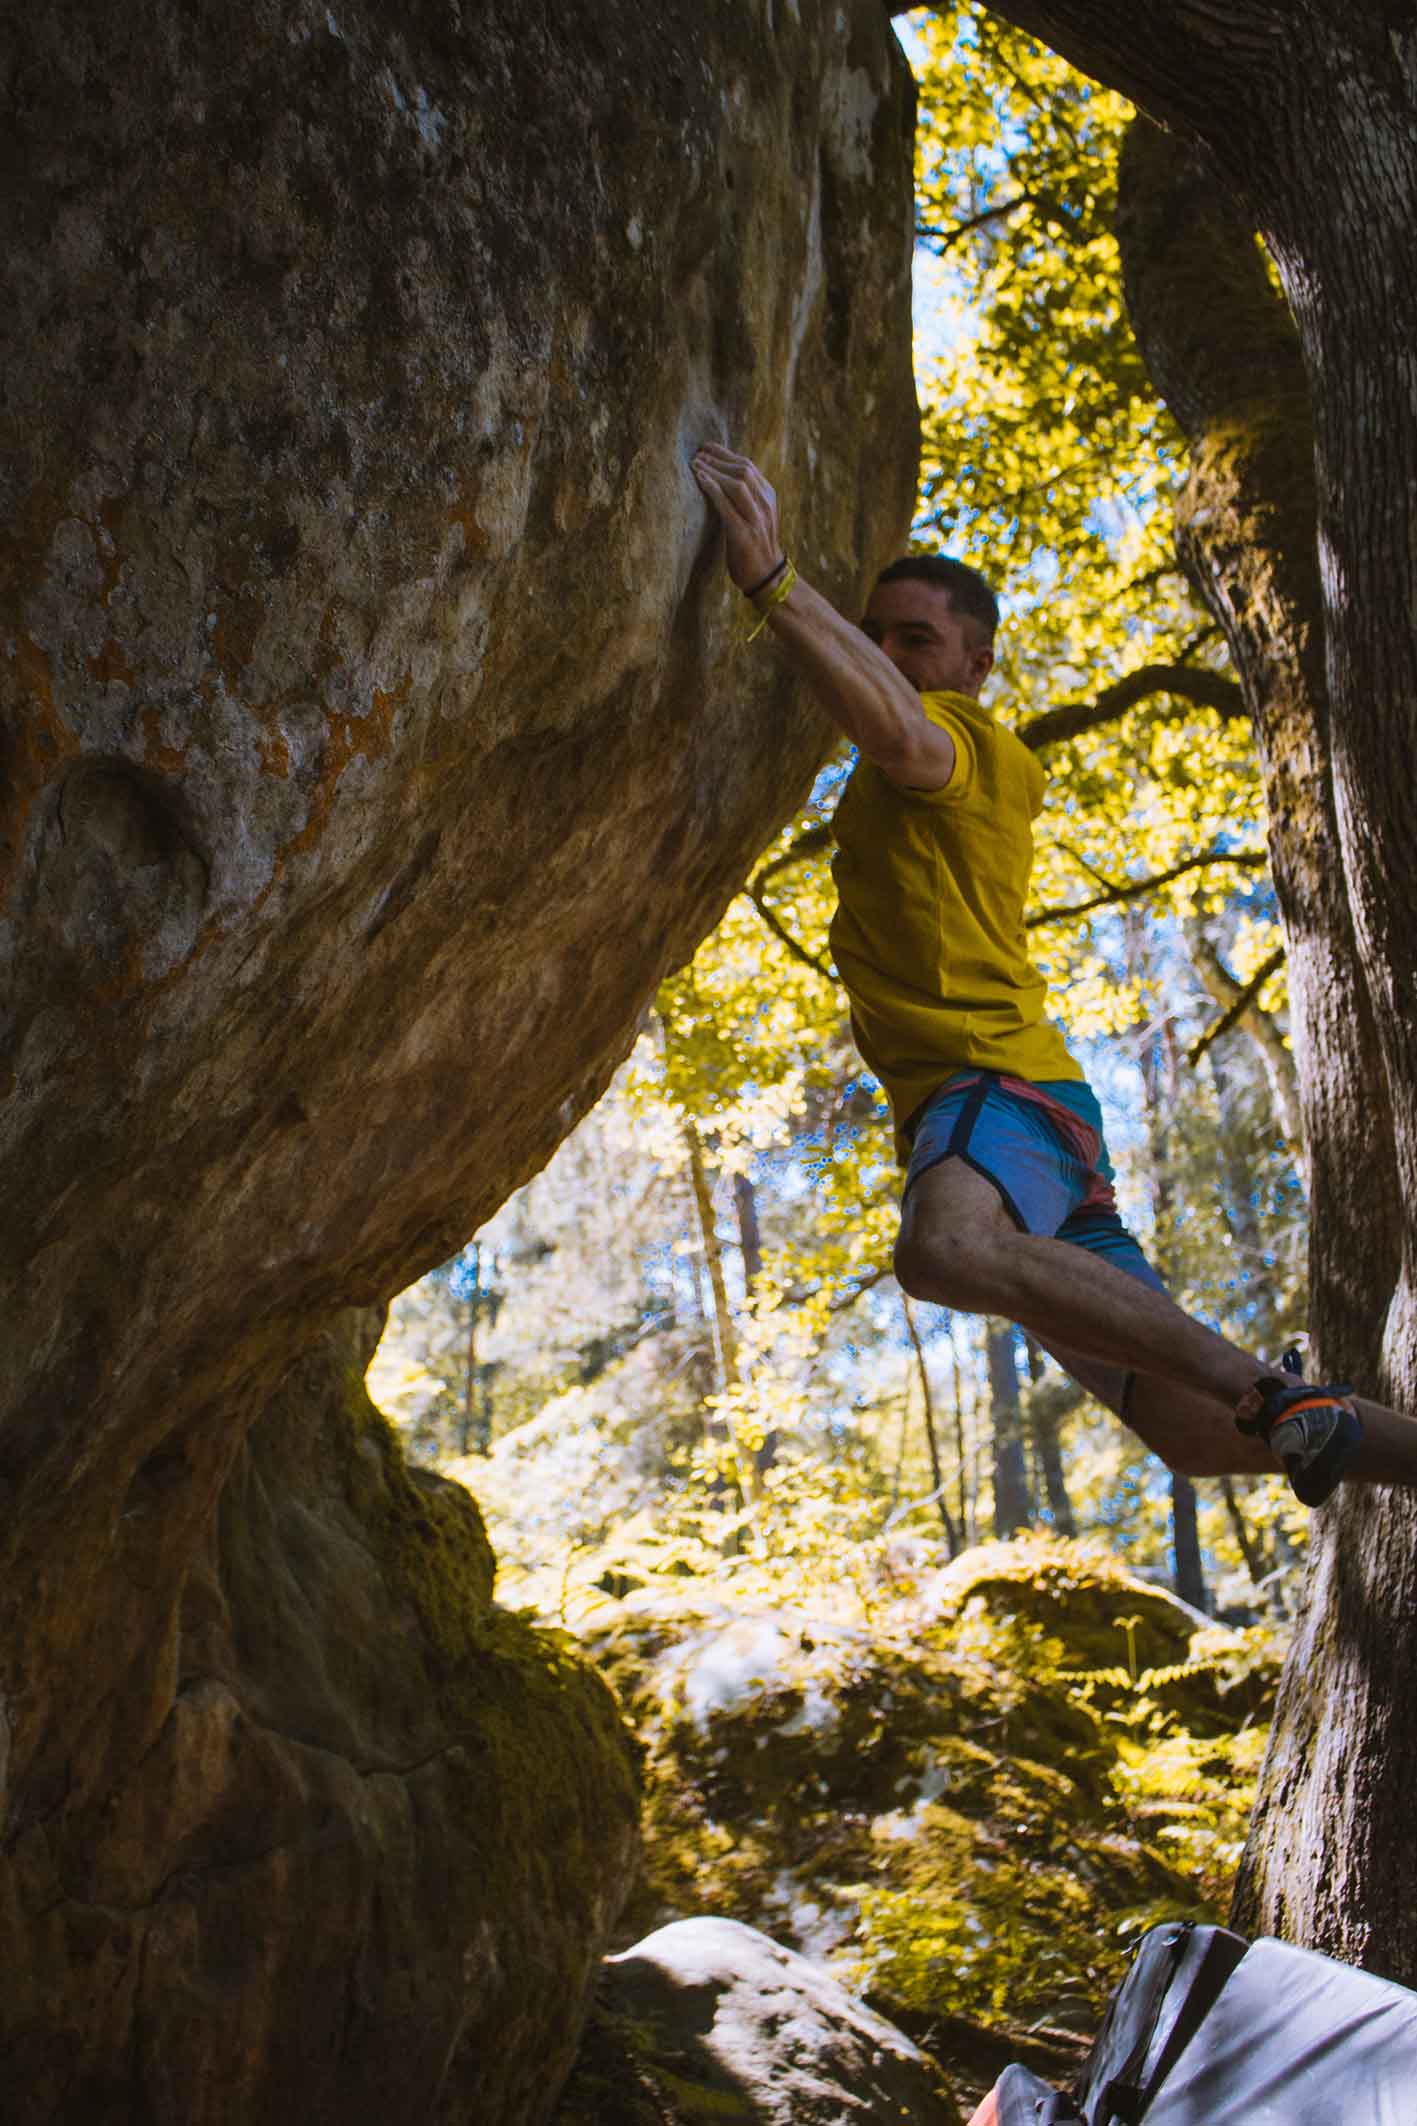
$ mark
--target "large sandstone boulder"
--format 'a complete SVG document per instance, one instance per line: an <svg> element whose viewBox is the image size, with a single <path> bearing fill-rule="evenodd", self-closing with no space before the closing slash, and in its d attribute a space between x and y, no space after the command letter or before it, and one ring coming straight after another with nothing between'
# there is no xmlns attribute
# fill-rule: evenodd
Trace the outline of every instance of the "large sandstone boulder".
<svg viewBox="0 0 1417 2126"><path fill-rule="evenodd" d="M911 493L909 82L878 0L674 0L553 10L313 0L135 0L121 8L37 0L0 24L7 106L0 558L3 1210L0 1220L0 2046L7 2120L536 2119L553 2096L628 1866L631 1804L621 1748L599 1687L489 1606L490 1563L472 1510L405 1471L356 1384L362 1323L338 1324L451 1252L596 1097L661 971L690 950L802 788L827 737L764 643L749 654L686 459L703 434L743 438L772 466L800 565L848 601L903 534Z"/></svg>

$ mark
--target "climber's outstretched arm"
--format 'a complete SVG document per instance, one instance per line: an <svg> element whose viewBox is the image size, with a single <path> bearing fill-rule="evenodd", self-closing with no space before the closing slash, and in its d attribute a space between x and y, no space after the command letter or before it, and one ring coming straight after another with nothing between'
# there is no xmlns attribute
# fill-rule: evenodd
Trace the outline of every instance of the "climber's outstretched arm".
<svg viewBox="0 0 1417 2126"><path fill-rule="evenodd" d="M951 738L925 715L914 687L867 636L798 575L788 596L768 609L768 621L779 642L828 715L890 779L906 787L927 790L943 789L954 771L955 751ZM784 556L774 489L752 461L723 445L703 444L693 459L694 476L725 530L727 567L734 584L745 593L770 578Z"/></svg>

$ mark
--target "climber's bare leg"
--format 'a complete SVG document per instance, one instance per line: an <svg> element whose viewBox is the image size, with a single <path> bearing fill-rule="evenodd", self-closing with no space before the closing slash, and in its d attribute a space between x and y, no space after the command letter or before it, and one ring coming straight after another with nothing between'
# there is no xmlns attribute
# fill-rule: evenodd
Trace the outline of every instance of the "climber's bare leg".
<svg viewBox="0 0 1417 2126"><path fill-rule="evenodd" d="M1258 1437L1237 1433L1232 1411L1216 1401L1150 1375L1134 1373L1100 1363L1071 1348L1051 1341L1041 1346L1086 1391L1121 1418L1172 1471L1192 1477L1275 1474L1276 1460Z"/></svg>
<svg viewBox="0 0 1417 2126"><path fill-rule="evenodd" d="M1154 1376L1136 1374L1127 1397L1124 1421L1173 1471L1193 1477L1275 1473L1276 1461L1257 1437L1237 1433L1232 1409ZM1364 1436L1344 1481L1417 1486L1417 1423L1387 1407L1357 1396L1353 1399L1363 1421ZM1085 1358L1049 1347L1052 1355L1076 1378L1075 1366L1093 1372Z"/></svg>
<svg viewBox="0 0 1417 2126"><path fill-rule="evenodd" d="M958 1158L947 1158L918 1177L906 1195L896 1253L897 1279L910 1295L964 1311L1003 1316L1019 1323L1047 1347L1138 1374L1127 1422L1175 1466L1194 1474L1249 1474L1278 1467L1260 1443L1234 1430L1234 1406L1259 1374L1279 1372L1185 1314L1173 1301L1084 1248L1018 1231L991 1183ZM1368 1481L1417 1485L1417 1422L1375 1404L1359 1403L1366 1435L1349 1475ZM1179 1465L1163 1447L1194 1423L1202 1438Z"/></svg>

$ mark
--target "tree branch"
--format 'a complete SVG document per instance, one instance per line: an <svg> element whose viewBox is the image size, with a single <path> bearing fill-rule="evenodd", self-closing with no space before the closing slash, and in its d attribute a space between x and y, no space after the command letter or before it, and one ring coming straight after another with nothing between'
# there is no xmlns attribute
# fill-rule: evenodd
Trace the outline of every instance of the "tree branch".
<svg viewBox="0 0 1417 2126"><path fill-rule="evenodd" d="M1175 664L1147 664L1115 681L1092 702L1069 703L1031 718L1015 727L1015 735L1034 750L1069 739L1118 719L1140 701L1154 695L1171 694L1193 705L1209 707L1227 721L1243 719L1247 714L1241 689L1237 681L1204 667Z"/></svg>
<svg viewBox="0 0 1417 2126"><path fill-rule="evenodd" d="M834 1315L846 1310L893 1273L889 1264L866 1272L828 1302L828 1312ZM798 1285L785 1290L781 1295L783 1305L798 1306L813 1294L813 1287Z"/></svg>
<svg viewBox="0 0 1417 2126"><path fill-rule="evenodd" d="M996 206L983 210L951 228L943 230L917 225L914 232L917 241L928 241L939 246L936 255L942 256L960 240L990 222L1004 218L1021 208L1037 204L1037 194L1023 193Z"/></svg>
<svg viewBox="0 0 1417 2126"><path fill-rule="evenodd" d="M1235 1027L1254 1003L1268 980L1284 963L1286 955L1282 946L1270 954L1249 981L1240 988L1232 1004L1191 1046L1186 1053L1186 1062L1190 1065L1197 1063L1213 1043Z"/></svg>
<svg viewBox="0 0 1417 2126"><path fill-rule="evenodd" d="M1254 869L1264 868L1268 860L1263 852L1230 852L1210 851L1184 860L1162 872L1142 880L1109 885L1105 892L1084 901L1062 905L1034 913L1026 918L1025 927L1030 929L1083 916L1105 906L1121 904L1144 897L1190 872L1214 865L1231 865Z"/></svg>
<svg viewBox="0 0 1417 2126"><path fill-rule="evenodd" d="M748 890L752 903L764 922L794 958L822 978L835 986L839 985L839 978L825 962L819 959L797 940L776 915L757 889L757 882L753 881Z"/></svg>
<svg viewBox="0 0 1417 2126"><path fill-rule="evenodd" d="M1102 870L1087 857L1085 853L1077 849L1072 844L1059 840L1056 846L1101 886L1110 891L1113 883Z"/></svg>
<svg viewBox="0 0 1417 2126"><path fill-rule="evenodd" d="M749 889L755 896L769 879L783 870L806 860L809 856L830 845L832 836L829 825L822 823L807 829L786 849L773 858L754 875Z"/></svg>
<svg viewBox="0 0 1417 2126"><path fill-rule="evenodd" d="M829 1304L829 1312L835 1314L846 1310L868 1291L872 1290L892 1274L890 1266L885 1265L863 1274L855 1283L833 1299Z"/></svg>
<svg viewBox="0 0 1417 2126"><path fill-rule="evenodd" d="M766 901L764 890L770 878L798 864L831 844L831 830L829 825L822 823L805 830L796 840L760 869L749 882L746 890L752 903L764 922L794 958L824 979L836 985L839 979L828 965L813 954L796 939Z"/></svg>
<svg viewBox="0 0 1417 2126"><path fill-rule="evenodd" d="M1164 0L1164 4L1138 8L1135 0L991 0L992 12L1062 54L1075 67L1130 98L1164 122L1207 134L1218 147L1228 147L1231 168L1240 162L1242 146L1273 126L1277 98L1274 86L1289 31L1285 9L1272 0L1230 0L1222 7L1203 0Z"/></svg>

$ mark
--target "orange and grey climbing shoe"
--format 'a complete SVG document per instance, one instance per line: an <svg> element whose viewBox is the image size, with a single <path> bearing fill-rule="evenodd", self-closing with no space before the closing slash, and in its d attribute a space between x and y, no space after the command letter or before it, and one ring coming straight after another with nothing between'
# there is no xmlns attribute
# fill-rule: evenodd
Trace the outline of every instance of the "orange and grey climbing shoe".
<svg viewBox="0 0 1417 2126"><path fill-rule="evenodd" d="M1363 1438L1363 1426L1348 1386L1313 1387L1296 1378L1261 1377L1246 1391L1235 1408L1235 1423L1240 1432L1261 1438L1270 1451L1282 1462L1295 1495L1306 1505L1317 1506L1327 1500L1347 1472ZM1297 1353L1286 1352L1283 1364L1290 1376L1298 1374Z"/></svg>

